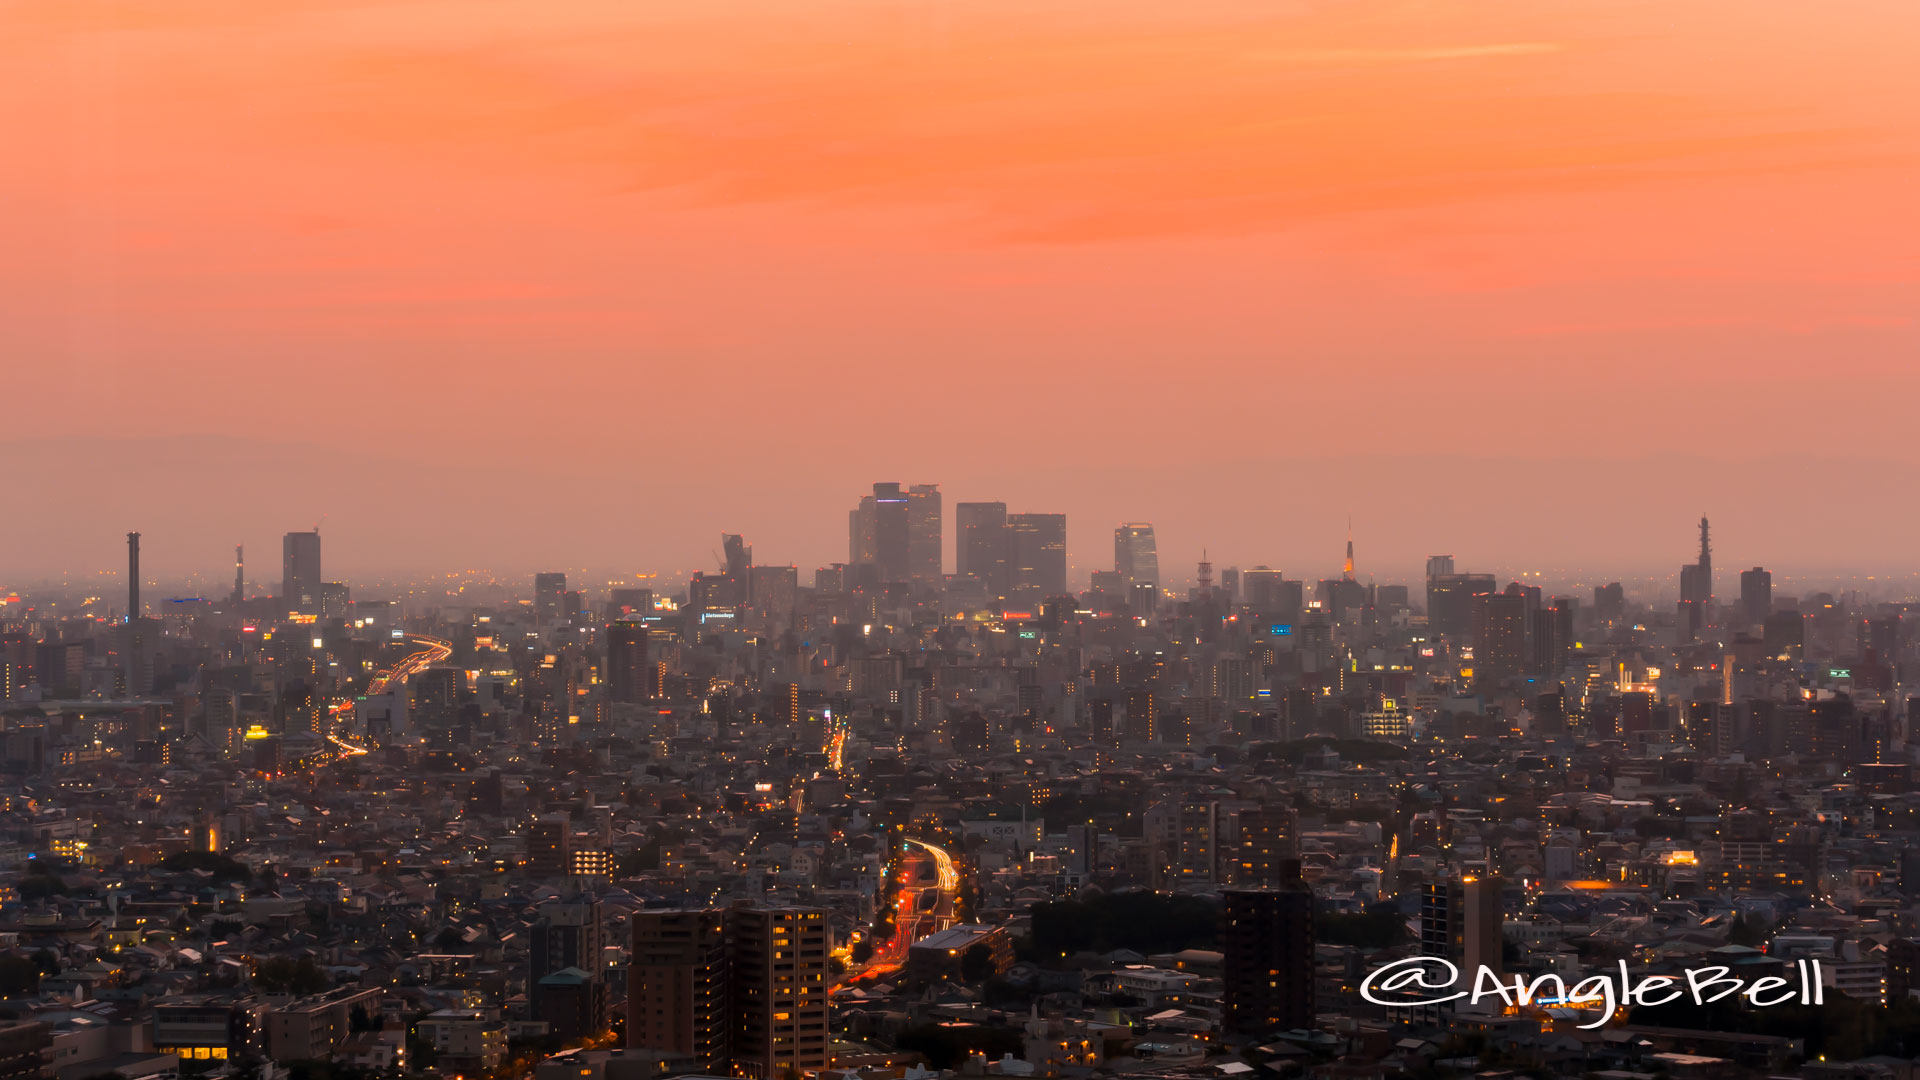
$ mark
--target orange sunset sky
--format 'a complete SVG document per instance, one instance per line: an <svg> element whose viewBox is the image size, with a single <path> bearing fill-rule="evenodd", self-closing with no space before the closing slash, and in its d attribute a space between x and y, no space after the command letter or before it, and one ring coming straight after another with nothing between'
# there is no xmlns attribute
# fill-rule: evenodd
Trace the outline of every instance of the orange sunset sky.
<svg viewBox="0 0 1920 1080"><path fill-rule="evenodd" d="M0 568L20 577L119 566L123 532L140 528L153 575L226 574L231 544L244 542L263 588L278 582L278 534L326 518L328 576L478 566L705 567L721 530L746 532L762 560L812 566L846 557L846 511L872 480L939 481L947 497L1069 513L1076 578L1109 559L1116 520L1154 520L1170 578L1200 556L1314 577L1335 569L1351 514L1364 574L1407 580L1430 551L1497 573L1538 566L1667 571L1692 555L1694 519L1711 513L1722 567L1912 569L1920 506L1920 5L1910 0L1179 0L538 0L10 0L0 32L0 325L9 505Z"/></svg>

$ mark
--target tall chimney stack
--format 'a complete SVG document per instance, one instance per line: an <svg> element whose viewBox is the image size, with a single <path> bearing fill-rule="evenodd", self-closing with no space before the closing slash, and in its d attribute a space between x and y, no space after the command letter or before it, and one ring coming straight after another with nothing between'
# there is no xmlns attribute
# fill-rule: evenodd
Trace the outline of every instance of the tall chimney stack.
<svg viewBox="0 0 1920 1080"><path fill-rule="evenodd" d="M130 531L127 535L129 564L128 587L128 621L133 622L141 617L140 595L140 533Z"/></svg>

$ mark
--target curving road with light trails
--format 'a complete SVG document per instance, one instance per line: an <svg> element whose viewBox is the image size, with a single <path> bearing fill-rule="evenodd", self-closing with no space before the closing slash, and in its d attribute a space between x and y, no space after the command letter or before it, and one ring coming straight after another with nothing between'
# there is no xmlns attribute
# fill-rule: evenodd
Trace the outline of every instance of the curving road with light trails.
<svg viewBox="0 0 1920 1080"><path fill-rule="evenodd" d="M405 683L408 678L434 664L448 659L453 652L449 641L424 635L410 633L405 635L406 640L421 647L374 676L369 682L363 698L385 693L392 685ZM366 754L367 750L330 733L327 738L345 756L356 756ZM335 717L353 707L355 700L344 700L334 703L330 711Z"/></svg>

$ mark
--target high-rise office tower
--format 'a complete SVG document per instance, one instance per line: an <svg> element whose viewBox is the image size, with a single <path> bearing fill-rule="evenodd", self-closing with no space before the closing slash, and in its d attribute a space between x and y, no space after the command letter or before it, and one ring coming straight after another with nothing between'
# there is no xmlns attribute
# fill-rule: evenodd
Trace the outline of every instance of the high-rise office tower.
<svg viewBox="0 0 1920 1080"><path fill-rule="evenodd" d="M236 606L241 604L245 598L244 554L242 546L236 544L235 553L235 574L233 591L231 597L231 604Z"/></svg>
<svg viewBox="0 0 1920 1080"><path fill-rule="evenodd" d="M908 554L909 575L912 580L936 585L943 576L943 529L942 496L937 484L915 484L907 488Z"/></svg>
<svg viewBox="0 0 1920 1080"><path fill-rule="evenodd" d="M629 973L627 1047L688 1054L707 1075L725 1075L731 1064L733 1015L726 913L720 910L648 910L636 911L632 917L632 943Z"/></svg>
<svg viewBox="0 0 1920 1080"><path fill-rule="evenodd" d="M228 687L216 687L206 691L203 700L202 736L221 754L232 753L238 734L238 692Z"/></svg>
<svg viewBox="0 0 1920 1080"><path fill-rule="evenodd" d="M1009 589L1009 538L1007 509L1005 502L967 502L956 504L956 574L973 576L985 584L991 596L1004 596Z"/></svg>
<svg viewBox="0 0 1920 1080"><path fill-rule="evenodd" d="M646 622L635 619L611 621L605 628L606 665L605 676L610 703L635 704L652 698L653 671L649 653L649 631Z"/></svg>
<svg viewBox="0 0 1920 1080"><path fill-rule="evenodd" d="M1556 597L1551 604L1545 604L1532 611L1530 631L1530 666L1534 671L1549 677L1556 675L1565 662L1573 644L1573 631L1575 612L1573 603L1570 599Z"/></svg>
<svg viewBox="0 0 1920 1080"><path fill-rule="evenodd" d="M874 562L873 500L871 495L863 496L861 500L849 513L849 549L848 566L856 566Z"/></svg>
<svg viewBox="0 0 1920 1080"><path fill-rule="evenodd" d="M798 597L797 567L789 566L753 566L749 572L749 594L756 610L773 626L785 627L792 625Z"/></svg>
<svg viewBox="0 0 1920 1080"><path fill-rule="evenodd" d="M1244 593L1244 602L1257 613L1264 616L1272 614L1278 606L1279 596L1278 592L1282 578L1281 572L1262 565L1258 565L1245 571L1242 575L1242 586Z"/></svg>
<svg viewBox="0 0 1920 1080"><path fill-rule="evenodd" d="M1602 586L1596 586L1594 590L1594 607L1596 620L1603 624L1613 623L1623 617L1625 609L1624 589L1620 583L1615 582Z"/></svg>
<svg viewBox="0 0 1920 1080"><path fill-rule="evenodd" d="M1116 527L1114 534L1114 568L1121 576L1130 596L1133 587L1144 584L1158 590L1160 581L1156 539L1153 526L1149 523L1126 523Z"/></svg>
<svg viewBox="0 0 1920 1080"><path fill-rule="evenodd" d="M1256 1034L1315 1027L1315 971L1314 896L1300 876L1299 860L1287 859L1283 864L1280 882L1273 888L1225 890L1221 897L1219 937L1223 962L1223 1025L1233 1033Z"/></svg>
<svg viewBox="0 0 1920 1080"><path fill-rule="evenodd" d="M1411 607L1408 586L1401 584L1383 584L1374 587L1374 606L1381 617L1408 611Z"/></svg>
<svg viewBox="0 0 1920 1080"><path fill-rule="evenodd" d="M1771 572L1757 566L1740 574L1740 588L1742 608L1746 622L1751 625L1762 625L1771 611L1771 595L1772 589Z"/></svg>
<svg viewBox="0 0 1920 1080"><path fill-rule="evenodd" d="M1474 682L1476 687L1488 689L1497 688L1518 679L1523 672L1527 659L1527 634L1528 612L1527 597L1521 592L1489 592L1476 596L1474 611Z"/></svg>
<svg viewBox="0 0 1920 1080"><path fill-rule="evenodd" d="M747 590L750 583L746 576L738 578L726 573L711 575L696 571L688 583L688 609L699 613L718 612L732 612L745 604Z"/></svg>
<svg viewBox="0 0 1920 1080"><path fill-rule="evenodd" d="M323 580L321 570L321 538L317 530L298 532L288 532L283 539L283 572L280 596L283 606L289 611L317 614L320 601L320 587Z"/></svg>
<svg viewBox="0 0 1920 1080"><path fill-rule="evenodd" d="M533 585L535 614L537 620L543 623L557 622L561 614L562 595L566 592L567 579L564 572L542 572L535 574Z"/></svg>
<svg viewBox="0 0 1920 1080"><path fill-rule="evenodd" d="M1061 514L1026 513L1009 515L1007 519L1009 538L1009 571L1011 591L1036 593L1041 597L1052 597L1067 593L1066 548L1066 516Z"/></svg>
<svg viewBox="0 0 1920 1080"><path fill-rule="evenodd" d="M850 560L853 565L873 564L880 582L889 583L908 581L910 576L910 554L909 498L899 483L886 482L873 484L873 494L864 497L850 515Z"/></svg>
<svg viewBox="0 0 1920 1080"><path fill-rule="evenodd" d="M1434 555L1428 557L1426 564L1426 578L1430 582L1437 578L1452 576L1455 572L1453 555Z"/></svg>
<svg viewBox="0 0 1920 1080"><path fill-rule="evenodd" d="M789 1075L819 1072L829 1065L828 1018L828 966L830 945L826 914L822 909L790 907L760 908L742 906L726 910L735 1027L732 1040L733 1075L753 1080L778 1080Z"/></svg>
<svg viewBox="0 0 1920 1080"><path fill-rule="evenodd" d="M1427 583L1427 597L1429 628L1433 636L1462 637L1474 627L1475 597L1495 592L1497 587L1494 576L1485 574L1449 574L1430 578Z"/></svg>
<svg viewBox="0 0 1920 1080"><path fill-rule="evenodd" d="M722 540L725 566L723 571L729 576L745 584L752 562L752 547L746 544L743 535L722 533Z"/></svg>
<svg viewBox="0 0 1920 1080"><path fill-rule="evenodd" d="M1680 573L1680 600L1678 614L1678 630L1682 640L1697 640L1702 630L1712 622L1713 582L1708 519L1703 516L1700 521L1700 549L1696 563L1682 567Z"/></svg>

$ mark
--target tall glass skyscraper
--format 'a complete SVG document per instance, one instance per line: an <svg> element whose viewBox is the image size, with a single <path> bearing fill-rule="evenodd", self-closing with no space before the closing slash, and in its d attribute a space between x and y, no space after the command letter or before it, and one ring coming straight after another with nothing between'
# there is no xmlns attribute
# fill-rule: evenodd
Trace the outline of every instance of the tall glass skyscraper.
<svg viewBox="0 0 1920 1080"><path fill-rule="evenodd" d="M1120 574L1130 596L1132 588L1143 584L1157 590L1160 581L1156 542L1153 526L1149 523L1127 523L1116 527L1114 534L1114 570Z"/></svg>

